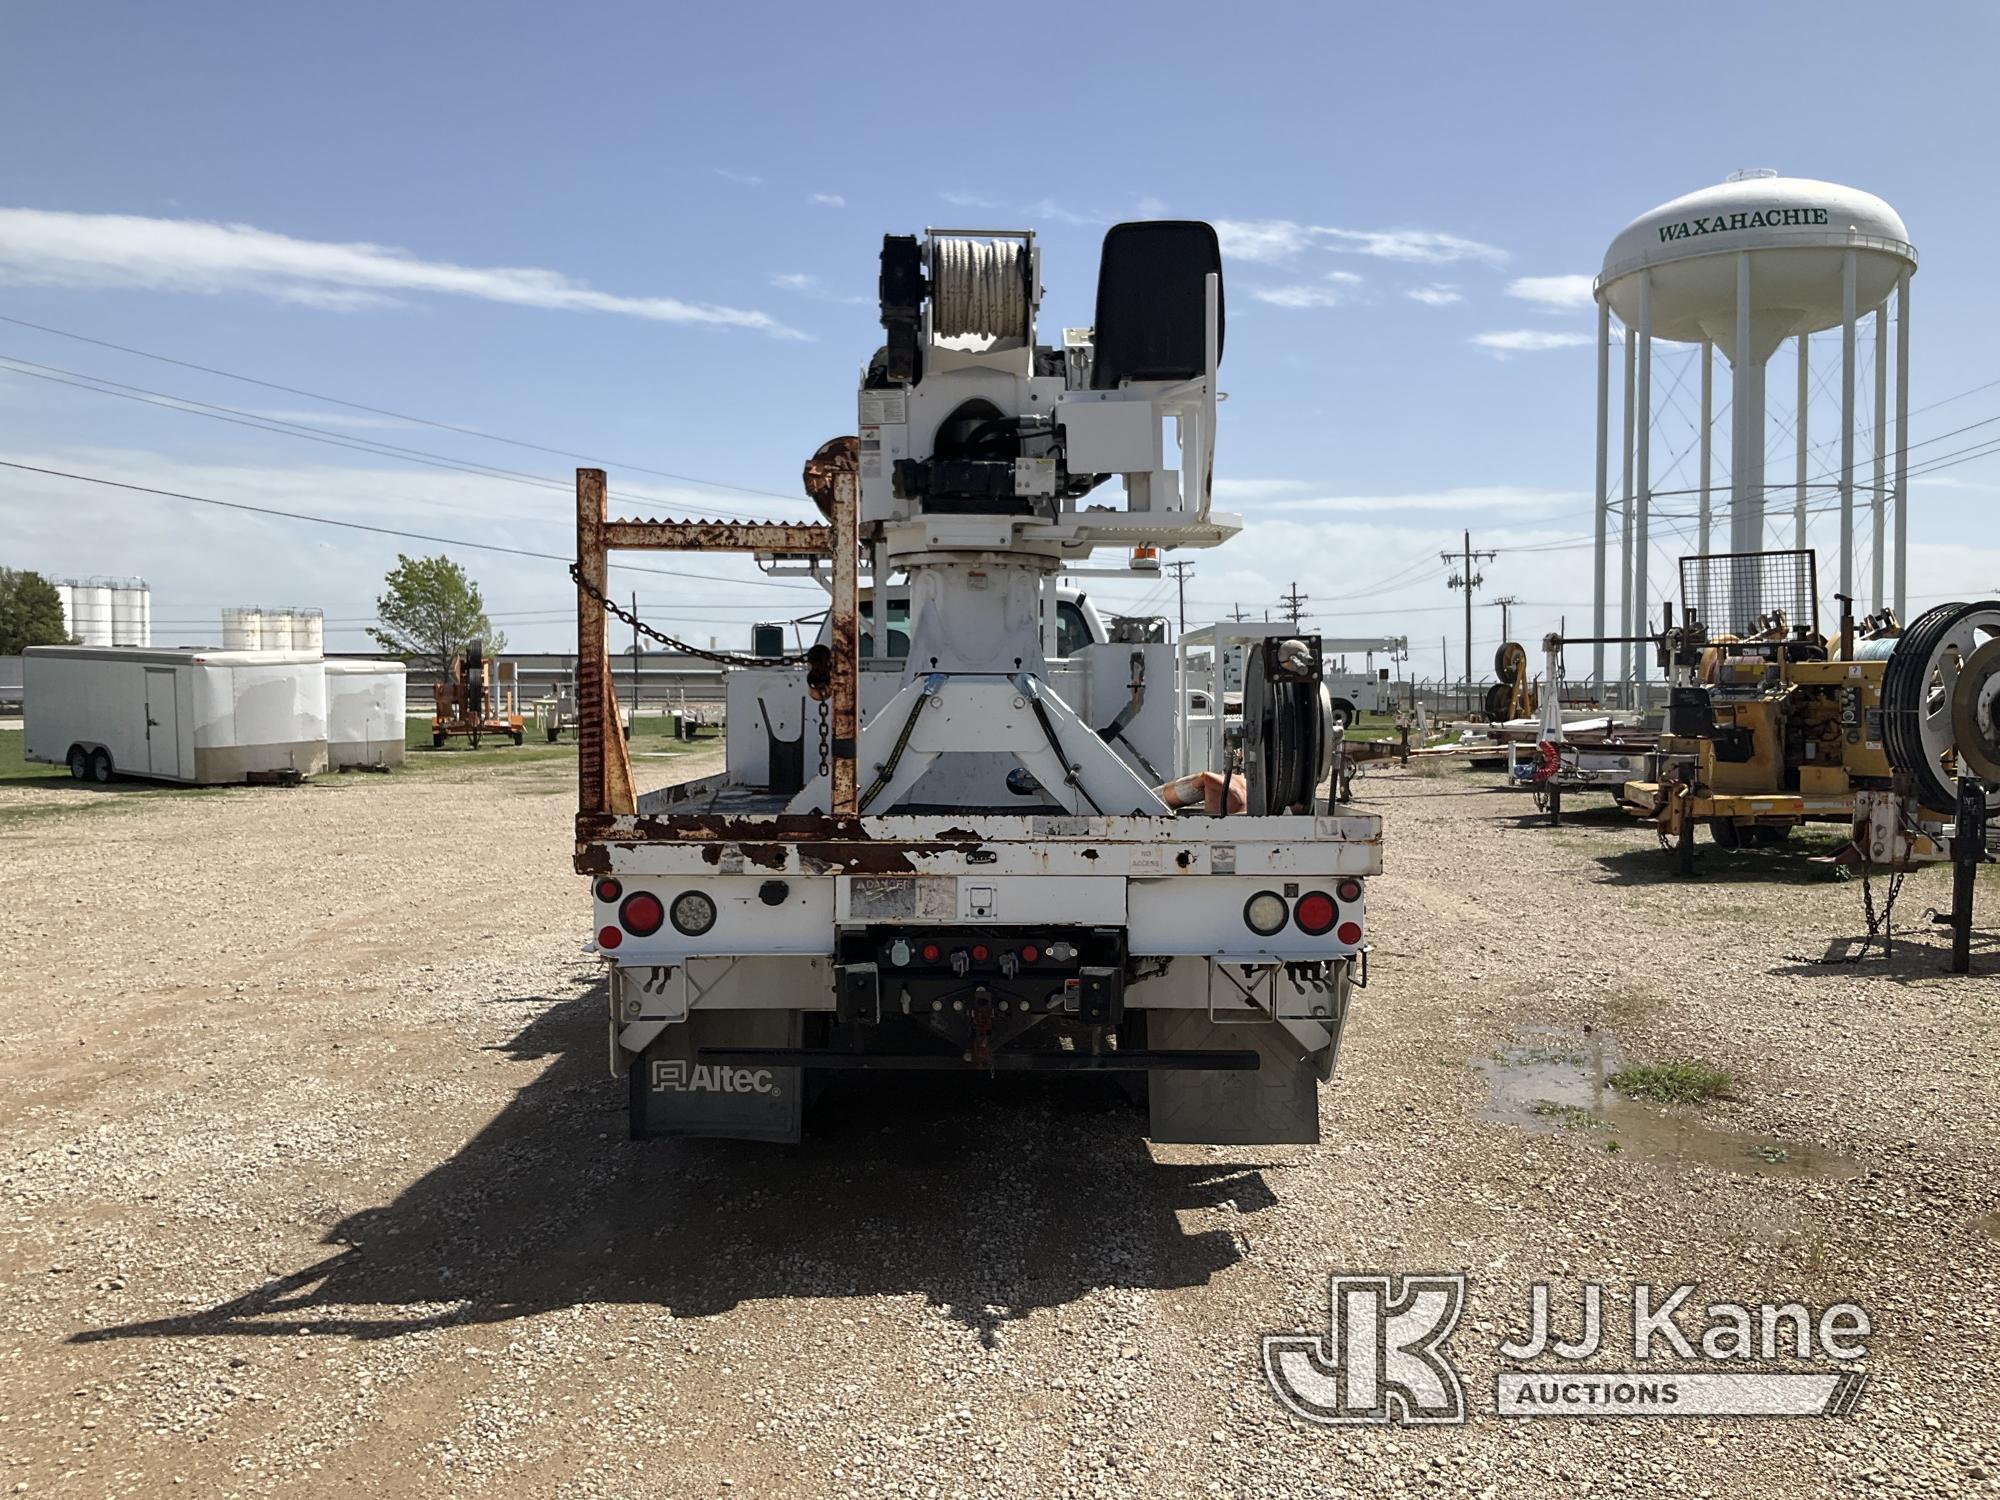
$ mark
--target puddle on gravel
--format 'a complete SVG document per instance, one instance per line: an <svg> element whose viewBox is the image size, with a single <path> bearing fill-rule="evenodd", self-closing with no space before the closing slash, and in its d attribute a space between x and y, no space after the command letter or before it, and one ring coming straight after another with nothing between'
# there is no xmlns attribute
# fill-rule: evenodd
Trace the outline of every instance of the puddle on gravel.
<svg viewBox="0 0 2000 1500"><path fill-rule="evenodd" d="M1475 1063L1487 1076L1491 1096L1480 1117L1543 1133L1574 1131L1588 1136L1594 1144L1647 1159L1698 1165L1752 1175L1839 1178L1858 1174L1858 1164L1813 1144L1752 1134L1705 1121L1689 1108L1662 1106L1621 1096L1608 1081L1624 1064L1613 1039L1598 1031L1580 1036L1550 1028L1533 1028L1517 1046Z"/></svg>

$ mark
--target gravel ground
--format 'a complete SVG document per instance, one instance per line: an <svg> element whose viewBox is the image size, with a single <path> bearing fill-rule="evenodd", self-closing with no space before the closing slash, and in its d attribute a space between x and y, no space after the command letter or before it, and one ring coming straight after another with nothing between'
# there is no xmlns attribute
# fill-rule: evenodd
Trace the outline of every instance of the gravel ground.
<svg viewBox="0 0 2000 1500"><path fill-rule="evenodd" d="M1464 774L1382 771L1360 782L1361 803L1387 815L1389 872L1373 887L1374 982L1358 1002L1317 1149L1150 1148L1135 1113L1097 1092L1031 1086L877 1090L829 1103L801 1148L624 1141L622 1089L604 1074L599 974L581 954L587 891L568 868L569 781L548 762L200 795L53 786L0 792L0 862L9 960L0 976L0 1494L126 1494L1643 1496L1992 1493L2000 1464L1994 1354L2000 1265L1994 947L1973 980L1946 979L1932 934L1858 969L1809 962L1861 926L1861 891L1783 855L1679 884L1645 828L1588 815L1559 830L1522 827L1523 802ZM1862 1301L1874 1315L1865 1399L1848 1419L1508 1421L1489 1415L1497 1338L1520 1325L1529 1282L1608 1284L1701 1282L1704 1297ZM1454 1342L1476 1413L1464 1428L1326 1430L1290 1419L1261 1381L1258 1333L1325 1326L1328 1271L1468 1269L1469 1307ZM1694 1110L1532 1113L1539 1080L1615 1057L1716 1062L1736 1077L1729 1097ZM1902 893L1904 922L1944 901L1945 875L1926 872Z"/></svg>

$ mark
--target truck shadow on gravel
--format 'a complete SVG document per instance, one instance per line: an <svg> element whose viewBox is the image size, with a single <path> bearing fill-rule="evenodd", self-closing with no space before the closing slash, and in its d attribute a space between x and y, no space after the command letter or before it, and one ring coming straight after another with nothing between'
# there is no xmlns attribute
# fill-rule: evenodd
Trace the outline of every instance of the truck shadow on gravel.
<svg viewBox="0 0 2000 1500"><path fill-rule="evenodd" d="M573 1000L502 1002L545 1007L505 1048L517 1057L552 1061L472 1140L385 1205L348 1215L326 1233L335 1253L203 1311L79 1332L73 1342L221 1334L323 1334L375 1340L451 1326L492 1324L586 1303L654 1303L687 1318L723 1315L747 1301L921 1295L993 1345L1004 1324L1106 1287L1165 1289L1199 1286L1243 1258L1243 1238L1230 1221L1275 1204L1266 1166L1219 1160L1188 1164L1154 1162L1140 1134L1145 1117L1100 1080L868 1079L821 1100L798 1147L695 1141L627 1141L624 1091L602 1069L602 985ZM1183 1228L1183 1214L1214 1227Z"/></svg>

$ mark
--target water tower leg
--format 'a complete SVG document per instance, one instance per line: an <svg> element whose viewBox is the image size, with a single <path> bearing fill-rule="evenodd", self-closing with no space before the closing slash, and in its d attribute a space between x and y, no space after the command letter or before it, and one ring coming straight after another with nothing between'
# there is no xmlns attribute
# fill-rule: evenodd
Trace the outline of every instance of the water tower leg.
<svg viewBox="0 0 2000 1500"><path fill-rule="evenodd" d="M1698 552L1706 556L1712 549L1712 436L1713 414L1713 340L1703 339L1701 347ZM1700 570L1697 582L1699 592L1698 607L1702 621L1707 621L1711 606L1709 595L1709 570L1705 567Z"/></svg>
<svg viewBox="0 0 2000 1500"><path fill-rule="evenodd" d="M1606 621L1609 391L1609 302L1600 296L1598 307L1597 348L1597 374L1593 626L1594 633L1592 680L1595 692L1602 701L1606 690L1604 678Z"/></svg>
<svg viewBox="0 0 2000 1500"><path fill-rule="evenodd" d="M1854 533L1853 497L1856 375L1856 285L1857 257L1851 248L1843 255L1843 350L1839 562L1839 593L1851 597L1853 593L1853 555Z"/></svg>
<svg viewBox="0 0 2000 1500"><path fill-rule="evenodd" d="M1798 356L1795 434L1796 446L1795 463L1794 548L1801 552L1808 547L1809 335L1802 333L1797 336Z"/></svg>
<svg viewBox="0 0 2000 1500"><path fill-rule="evenodd" d="M1886 297L1873 314L1875 351L1874 400L1873 483L1871 501L1872 546L1871 551L1871 612L1879 612L1884 604L1887 541L1885 527L1887 448L1888 304Z"/></svg>
<svg viewBox="0 0 2000 1500"><path fill-rule="evenodd" d="M1899 279L1897 293L1897 328L1896 379L1897 391L1894 548L1893 586L1895 611L1899 620L1906 618L1907 473L1909 444L1907 430L1909 407L1909 275L1907 271Z"/></svg>
<svg viewBox="0 0 2000 1500"><path fill-rule="evenodd" d="M1624 355L1622 481L1620 516L1621 572L1621 606L1619 635L1628 637L1633 634L1633 595L1632 590L1633 538L1632 531L1634 443L1634 398L1636 371L1636 347L1632 330L1626 327L1622 330ZM1628 659L1620 662L1620 683L1630 683Z"/></svg>
<svg viewBox="0 0 2000 1500"><path fill-rule="evenodd" d="M1641 622L1651 619L1648 581L1650 541L1650 501L1651 353L1652 325L1650 272L1641 272L1639 285L1640 307L1635 408L1636 414L1636 523L1634 543L1634 607ZM1635 643L1630 648L1632 675L1640 707L1645 704L1649 652Z"/></svg>
<svg viewBox="0 0 2000 1500"><path fill-rule="evenodd" d="M1761 550L1763 531L1764 410L1764 367L1756 356L1752 332L1752 289L1751 256L1746 252L1737 253L1737 308L1732 400L1731 551L1743 555ZM1730 628L1742 629L1761 608L1755 566L1745 560L1732 568Z"/></svg>

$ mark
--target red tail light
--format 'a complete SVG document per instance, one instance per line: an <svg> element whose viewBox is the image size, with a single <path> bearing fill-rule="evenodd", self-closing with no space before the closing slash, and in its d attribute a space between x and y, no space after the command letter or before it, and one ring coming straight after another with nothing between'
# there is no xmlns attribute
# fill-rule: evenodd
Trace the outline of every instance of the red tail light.
<svg viewBox="0 0 2000 1500"><path fill-rule="evenodd" d="M1350 945L1358 944L1362 937L1362 927L1356 922L1349 921L1341 924L1336 934L1340 942Z"/></svg>
<svg viewBox="0 0 2000 1500"><path fill-rule="evenodd" d="M1352 879L1340 881L1336 889L1339 900L1344 903L1352 903L1360 901L1363 891L1362 882Z"/></svg>
<svg viewBox="0 0 2000 1500"><path fill-rule="evenodd" d="M640 891L626 898L620 910L620 919L624 927L635 936L646 937L658 932L665 919L665 909L659 898L650 892Z"/></svg>
<svg viewBox="0 0 2000 1500"><path fill-rule="evenodd" d="M990 957L990 951L985 944L975 944L971 950L971 956L975 962L984 962Z"/></svg>
<svg viewBox="0 0 2000 1500"><path fill-rule="evenodd" d="M1040 956L1040 949L1035 944L1028 944L1021 947L1020 954L1022 961L1031 964L1037 962Z"/></svg>
<svg viewBox="0 0 2000 1500"><path fill-rule="evenodd" d="M616 879L606 876L597 880L595 884L595 895L599 901L607 903L617 902L623 892L622 884Z"/></svg>
<svg viewBox="0 0 2000 1500"><path fill-rule="evenodd" d="M921 956L926 963L934 963L938 961L941 955L941 948L936 943L926 943L921 950Z"/></svg>
<svg viewBox="0 0 2000 1500"><path fill-rule="evenodd" d="M622 943L623 933L616 925L607 925L600 930L597 936L599 947L605 949L615 949Z"/></svg>
<svg viewBox="0 0 2000 1500"><path fill-rule="evenodd" d="M1311 936L1323 935L1332 929L1338 914L1333 898L1323 891L1310 891L1297 900L1293 914L1295 923L1301 931Z"/></svg>

